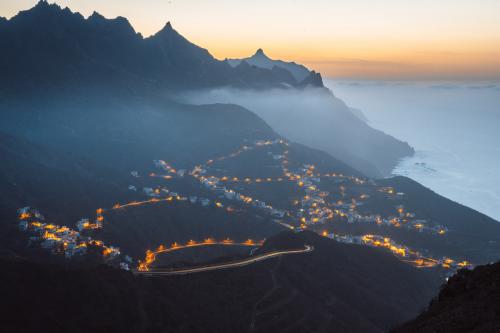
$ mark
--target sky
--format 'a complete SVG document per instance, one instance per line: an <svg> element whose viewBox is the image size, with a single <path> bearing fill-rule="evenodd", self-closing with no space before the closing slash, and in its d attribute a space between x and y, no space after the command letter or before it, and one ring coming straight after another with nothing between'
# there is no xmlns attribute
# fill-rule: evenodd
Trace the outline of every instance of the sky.
<svg viewBox="0 0 500 333"><path fill-rule="evenodd" d="M169 21L177 31L196 44L207 49L218 59L244 57L254 54L256 49L263 48L267 55L273 58L300 62L328 77L358 79L433 80L495 80L500 78L500 0L348 0L164 0L59 0L52 1L88 16L95 10L108 18L124 15L139 33L148 36L158 31ZM0 15L9 18L19 11L32 7L39 0L0 0Z"/></svg>

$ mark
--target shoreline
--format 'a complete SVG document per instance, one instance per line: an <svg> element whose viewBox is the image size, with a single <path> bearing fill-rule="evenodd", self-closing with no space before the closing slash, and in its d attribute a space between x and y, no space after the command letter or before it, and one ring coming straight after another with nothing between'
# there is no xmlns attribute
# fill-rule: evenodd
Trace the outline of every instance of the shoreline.
<svg viewBox="0 0 500 333"><path fill-rule="evenodd" d="M396 165L390 176L405 176L419 183L440 195L477 211L499 222L500 224L500 209L495 209L500 201L500 192L495 194L495 191L481 188L481 183L485 181L480 177L472 177L460 170L451 168L453 163L450 161L447 169L445 164L440 166L440 161L432 160L432 154L438 154L440 153L420 150L417 150L413 156L402 158Z"/></svg>

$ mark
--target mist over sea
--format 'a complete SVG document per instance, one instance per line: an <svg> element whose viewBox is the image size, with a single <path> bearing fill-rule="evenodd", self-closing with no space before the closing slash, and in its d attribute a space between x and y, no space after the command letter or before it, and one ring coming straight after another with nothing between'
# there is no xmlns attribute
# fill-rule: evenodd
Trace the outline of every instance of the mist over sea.
<svg viewBox="0 0 500 333"><path fill-rule="evenodd" d="M440 194L479 211L500 221L500 83L482 82L447 83L439 82L386 82L334 80L328 79L324 82L336 95L352 107L361 109L372 126L408 143L416 149L415 156L402 160L392 173L409 177Z"/></svg>

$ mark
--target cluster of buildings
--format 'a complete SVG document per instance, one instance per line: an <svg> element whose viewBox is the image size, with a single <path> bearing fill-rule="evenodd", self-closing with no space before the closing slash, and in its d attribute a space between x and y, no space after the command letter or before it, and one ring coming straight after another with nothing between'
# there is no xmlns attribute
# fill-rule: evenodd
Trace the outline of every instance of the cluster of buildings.
<svg viewBox="0 0 500 333"><path fill-rule="evenodd" d="M158 168L170 173L175 174L180 177L182 177L186 174L186 170L184 169L177 170L171 166L171 165L166 162L162 160L154 160L153 162L157 168Z"/></svg>
<svg viewBox="0 0 500 333"><path fill-rule="evenodd" d="M405 261L421 268L427 268L439 266L446 269L450 269L454 270L462 268L472 268L472 264L467 261L456 261L448 257L444 257L440 259L436 259L423 256L418 252L414 251L407 247L399 244L387 237L369 234L360 236L346 235L338 235L331 233L331 235L324 231L323 236L330 238L342 243L364 245L372 247L384 248L390 251L395 255L402 258Z"/></svg>
<svg viewBox="0 0 500 333"><path fill-rule="evenodd" d="M217 161L235 157L246 151L261 147L276 145L288 146L287 142L280 139L275 140L257 140L251 145L245 145L237 151L194 167L189 174L199 181L202 186L215 194L218 199L195 196L184 197L163 187L143 187L142 192L151 199L139 202L135 201L122 205L116 204L113 209L172 200L186 201L206 207L213 205L219 208L224 208L223 202L231 201L264 210L277 222L291 229L298 229L282 221L287 216L296 216L301 228L305 228L309 225L326 223L338 216L346 218L349 223L373 223L395 227L407 227L420 231L428 231L441 235L446 233L447 229L441 226L429 226L426 220L415 219L415 214L406 211L402 205L396 207L396 215L383 218L378 215L361 215L357 208L371 196L362 193L359 197L346 199L346 188L344 183L350 181L355 184L365 184L367 180L338 173L329 173L321 174L315 171L315 165L304 164L292 172L288 170L288 149L281 154L270 151L267 153L275 160L281 162L283 176L276 178L257 178L219 177L207 175L207 170L211 164ZM77 222L75 230L66 227L45 223L44 218L39 212L29 207L19 209L19 227L22 231L32 233L31 242L39 242L41 247L48 249L55 253L63 253L68 258L86 253L89 246L99 247L104 258L114 258L120 256L119 248L107 246L102 242L82 235L82 231L102 229L104 220L103 209L97 209L95 220L84 218ZM270 204L243 194L223 185L228 182L255 183L281 181L294 181L306 194L293 204L298 208L293 212L274 208ZM385 248L406 261L411 262L418 267L431 267L439 265L446 268L470 267L468 262L456 262L449 258L438 260L423 257L418 253L385 237L374 235L357 236L328 234L322 234L339 242ZM184 169L177 170L164 160L153 160L155 167L163 171L162 175L150 174L150 176L166 178L184 177L188 172ZM328 193L319 188L323 177L332 178L339 186L342 199L336 202L327 202ZM165 248L147 253L142 265L146 268L153 262L157 253L164 252ZM404 195L390 187L383 187L376 189L392 198ZM128 270L132 259L126 255L127 260L120 262L120 267ZM138 192L137 186L130 185L129 190ZM138 171L131 171L132 177L139 177ZM226 211L232 211L232 207L227 207Z"/></svg>
<svg viewBox="0 0 500 333"><path fill-rule="evenodd" d="M405 216L391 216L384 218L379 215L363 215L351 210L343 214L347 217L349 223L375 223L381 226L389 226L397 228L406 227L406 228L415 230L419 232L429 232L438 235L443 235L447 233L448 229L441 225L429 226L427 220L423 219L412 219L416 216L412 213L405 214Z"/></svg>
<svg viewBox="0 0 500 333"><path fill-rule="evenodd" d="M345 202L341 200L329 204L328 206L333 208L333 210L323 206L321 210L316 209L312 210L310 208L306 211L310 214L313 212L320 212L320 217L316 216L311 219L305 219L302 217L301 221L307 224L318 222L325 222L330 219L335 215L347 218L347 223L372 223L399 228L403 226L421 232L425 231L439 235L443 235L448 231L446 227L439 225L429 226L427 220L423 219L415 219L415 214L411 212L407 212L403 205L396 206L396 215L384 218L377 214L364 215L357 212L357 207L364 205L362 201L367 199L371 196L367 194L361 194L358 199L351 198L350 202ZM323 199L329 193L320 191L310 180L311 179L318 183L320 179L314 178L308 178L306 173L306 176L295 176L299 178L298 185L306 187L306 195L301 203L303 207L320 207L326 204ZM392 195L403 196L404 193L395 191L392 187L381 187L378 191ZM344 197L345 186L340 186L341 193ZM354 182L362 184L363 180L355 178ZM311 166L304 166L309 168L311 171ZM300 170L304 173L305 169Z"/></svg>
<svg viewBox="0 0 500 333"><path fill-rule="evenodd" d="M167 194L169 194L170 191L168 189L164 188L159 188L161 187L156 188L144 187L143 189L143 193L148 196L151 197L156 198L160 197L162 193ZM173 192L169 195L173 196L177 196L178 195L174 192Z"/></svg>
<svg viewBox="0 0 500 333"><path fill-rule="evenodd" d="M77 255L85 255L89 246L95 246L99 248L105 258L113 258L120 255L119 249L115 247L105 245L102 241L94 240L90 237L81 235L81 233L68 227L47 223L45 222L45 218L35 209L29 207L25 207L18 210L19 216L18 226L21 231L30 233L30 244L39 244L41 248L49 250L55 254L63 254L67 258L71 258ZM86 219L82 219L77 224L80 230L89 229L96 229L91 227L94 223L91 223ZM98 223L99 217L102 217L102 209L99 209L96 224Z"/></svg>
<svg viewBox="0 0 500 333"><path fill-rule="evenodd" d="M281 139L277 139L273 140L258 140L254 141L254 145L258 147L274 145L278 145L279 144L288 146L288 144L285 140Z"/></svg>
<svg viewBox="0 0 500 333"><path fill-rule="evenodd" d="M321 180L320 176L314 174L315 167L313 165L305 164L295 172L289 172L287 168L284 171L286 176L295 181L298 186L304 189L306 195L298 202L301 208L297 210L297 215L303 228L310 224L325 223L332 220L336 214L341 215L341 211L332 209L325 199L330 194L326 191L321 191L319 187Z"/></svg>
<svg viewBox="0 0 500 333"><path fill-rule="evenodd" d="M352 244L365 245L373 247L381 247L385 248L389 250L394 254L401 257L405 257L410 258L408 257L417 253L412 251L408 248L404 246L398 244L390 239L390 238L377 235L360 235L362 236L354 235L339 235L337 234L324 232L323 236L327 237L341 243Z"/></svg>
<svg viewBox="0 0 500 333"><path fill-rule="evenodd" d="M226 181L238 182L240 181L248 183L255 182L257 183L274 181L270 178L244 178L240 180L237 176L230 178L226 177L206 176L207 170L205 165L197 165L188 173L198 180L202 186L216 194L219 198L244 204L266 210L275 218L283 218L287 212L283 210L276 209L265 202L245 195L237 192L222 185ZM185 170L177 170L165 161L159 160L154 161L156 167L181 177L185 175ZM193 204L198 203L205 207L210 205L213 202L207 198L195 196L189 196L188 200ZM275 140L259 140L254 142L254 146L267 146L277 144L285 144L285 141L279 139ZM243 152L254 149L254 147L245 145L239 150L227 156L223 156L216 159L217 160L222 160L239 155ZM144 190L146 195L154 197L160 194L159 189L145 188ZM214 201L215 206L221 208L225 206L220 202ZM212 164L214 160L209 160L206 164ZM284 178L280 178L276 181L282 181ZM170 196L175 195L171 191ZM276 157L281 159L281 156Z"/></svg>
<svg viewBox="0 0 500 333"><path fill-rule="evenodd" d="M218 197L229 201L233 201L248 205L269 211L269 213L276 217L283 217L286 213L286 211L280 210L274 208L270 205L263 201L249 197L226 187L221 185L221 180L217 177L212 176L208 177L203 176L198 174L193 174L200 182L204 187L215 193ZM201 200L209 200L204 198Z"/></svg>
<svg viewBox="0 0 500 333"><path fill-rule="evenodd" d="M346 218L348 223L374 223L398 228L403 226L421 232L426 231L441 235L446 234L447 230L444 226L429 226L426 220L420 219L415 219L415 214L405 211L403 206L396 206L397 214L384 218L376 214L364 215L359 213L357 208L362 205L364 200L368 199L370 195L362 194L357 198L351 198L346 201L328 202L324 199L330 194L325 191L321 191L319 187L322 178L333 178L340 186L341 196L345 197L346 187L342 184L348 181L361 185L371 181L373 186L377 185L372 181L353 176L347 176L340 173L329 173L321 174L315 171L315 165L305 164L292 172L288 168L288 151L286 150L281 154L269 151L268 154L275 160L281 161L283 176L275 179L267 178L247 178L207 176L207 167L216 161L235 157L246 151L259 147L275 145L289 145L283 140L264 140L254 141L253 146L244 146L236 152L209 161L204 165L195 166L189 174L198 179L204 187L214 192L221 198L232 201L232 200L268 210L277 222L282 223L283 216L290 215L289 211L276 209L264 202L244 195L222 185L225 182L235 182L254 183L289 180L294 182L305 191L305 195L301 200L297 200L294 204L298 207L296 214L302 228L306 228L311 224L330 222L336 216ZM358 242L368 245L386 247L399 255L404 257L409 250L399 245L382 239L368 237L357 239L348 237L342 241L353 242ZM379 187L378 191L386 194L391 198L401 197L405 193L397 192L391 187ZM170 173L181 175L165 161L155 161L156 166ZM193 203L200 202L204 207L210 204L210 199L192 196L188 199ZM224 207L221 203L215 202L216 207Z"/></svg>
<svg viewBox="0 0 500 333"><path fill-rule="evenodd" d="M211 159L206 162L207 166L215 162L216 161L221 161L227 159L236 157L244 152L252 150L256 148L261 147L276 145L284 145L288 146L289 144L285 140L281 139L276 139L272 140L255 140L251 146L247 145L243 145L240 149L228 155L222 156L215 159ZM278 160L278 157L274 158Z"/></svg>
<svg viewBox="0 0 500 333"><path fill-rule="evenodd" d="M102 208L100 208L96 210L96 218L94 222L92 222L87 218L83 218L76 223L77 228L80 232L84 230L90 230L101 229L103 225L104 218L103 213L104 212Z"/></svg>
<svg viewBox="0 0 500 333"><path fill-rule="evenodd" d="M391 197L403 196L405 194L402 192L397 192L391 187L382 187L377 190L380 192L385 193L389 195Z"/></svg>

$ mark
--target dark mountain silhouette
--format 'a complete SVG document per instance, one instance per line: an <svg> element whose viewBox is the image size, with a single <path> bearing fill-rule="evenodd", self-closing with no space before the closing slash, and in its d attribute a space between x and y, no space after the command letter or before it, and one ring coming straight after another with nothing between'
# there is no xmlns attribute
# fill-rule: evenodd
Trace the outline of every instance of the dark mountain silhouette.
<svg viewBox="0 0 500 333"><path fill-rule="evenodd" d="M477 267L472 270L462 270L450 278L442 288L439 294L430 304L427 310L411 321L392 331L396 333L417 333L431 332L435 333L446 332L500 332L500 263L496 263Z"/></svg>
<svg viewBox="0 0 500 333"><path fill-rule="evenodd" d="M431 297L439 282L431 272L418 270L402 263L389 254L354 245L343 245L308 232L300 234L285 233L268 240L266 248L287 248L306 243L314 246L314 252L287 256L239 268L189 275L165 277L138 277L126 272L106 267L77 268L40 265L17 260L1 260L3 273L0 277L1 303L3 310L0 326L3 331L100 332L155 332L164 331L187 332L264 332L275 331L308 332L382 332L414 315Z"/></svg>
<svg viewBox="0 0 500 333"><path fill-rule="evenodd" d="M243 73L235 70L224 61L219 61L212 57L208 51L193 44L184 38L167 23L163 29L151 37L144 38L136 32L125 18L107 19L96 12L87 19L78 13L73 13L68 9L62 9L55 4L40 1L34 8L20 13L0 26L0 47L4 51L0 59L0 69L3 73L0 85L11 90L19 86L31 88L48 85L60 86L105 83L136 90L154 87L158 88L185 89L230 85L255 88L278 87L282 85L280 78L275 76L275 71L258 69L254 67ZM286 84L295 84L291 80ZM246 76L251 71L251 77Z"/></svg>
<svg viewBox="0 0 500 333"><path fill-rule="evenodd" d="M193 44L182 36L168 22L162 30L150 37L145 38L136 32L125 18L106 19L96 12L86 19L80 14L41 0L34 8L23 12L0 24L0 48L3 52L0 56L0 90L4 96L15 96L21 98L35 94L81 90L85 90L89 96L107 91L113 91L140 96L168 95L173 99L179 91L227 87L261 91L265 92L272 88L288 91L312 89L320 92L324 90L325 96L332 100L331 105L338 105L337 101L323 85L321 75L297 64L271 60L261 51L234 67L227 62L215 59L208 51ZM412 154L413 150L406 144L371 128L351 115L349 108L329 106L323 111L331 112L331 118L319 121L328 127L328 131L311 128L312 132L320 133L327 138L330 134L332 140L323 140L330 147L327 151L368 175L377 177L388 175L399 158ZM349 149L342 148L339 139L344 138L345 132L358 134L353 136ZM326 150L312 138L305 138L302 143ZM301 107L300 112L308 116L308 107ZM255 62L255 58L266 61ZM295 139L287 133L281 133Z"/></svg>

